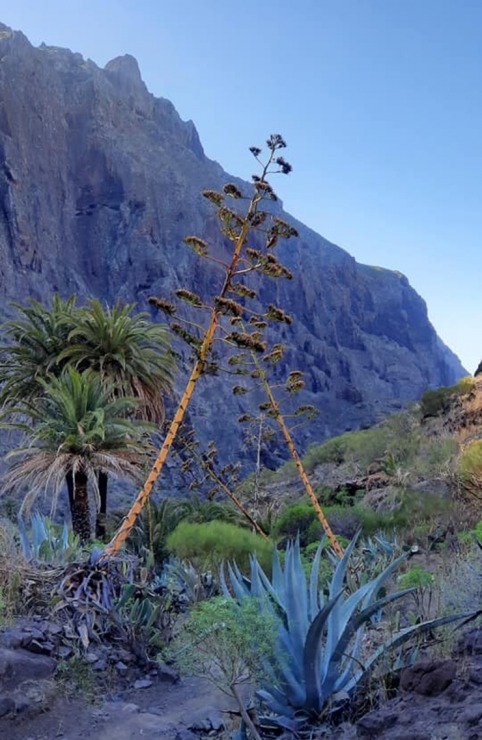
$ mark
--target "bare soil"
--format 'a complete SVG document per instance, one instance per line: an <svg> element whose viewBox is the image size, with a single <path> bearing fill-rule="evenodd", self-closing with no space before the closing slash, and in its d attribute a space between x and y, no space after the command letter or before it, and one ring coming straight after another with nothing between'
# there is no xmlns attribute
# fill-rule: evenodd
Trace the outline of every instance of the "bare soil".
<svg viewBox="0 0 482 740"><path fill-rule="evenodd" d="M231 723L229 709L234 709L233 703L209 683L200 679L190 678L173 685L155 682L151 687L143 689L130 689L115 697L99 697L99 703L90 704L81 698L68 698L60 696L54 699L48 711L32 716L17 716L0 720L0 738L7 740L80 740L86 738L98 740L132 740L136 738L170 738L182 737L182 730L188 738L187 726L205 722L207 735L210 720L214 726L222 720L228 728Z"/></svg>

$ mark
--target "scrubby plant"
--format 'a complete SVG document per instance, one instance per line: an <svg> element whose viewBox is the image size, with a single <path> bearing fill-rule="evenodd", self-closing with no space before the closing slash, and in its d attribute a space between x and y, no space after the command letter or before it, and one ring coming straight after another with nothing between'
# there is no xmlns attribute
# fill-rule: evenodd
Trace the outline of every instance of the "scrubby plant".
<svg viewBox="0 0 482 740"><path fill-rule="evenodd" d="M451 386L428 390L422 396L420 403L420 408L422 419L439 415L448 411L454 401L457 397L469 395L473 390L475 386L475 379L471 376L467 376Z"/></svg>
<svg viewBox="0 0 482 740"><path fill-rule="evenodd" d="M409 555L405 554L395 560L379 575L353 592L346 592L345 585L347 572L356 542L354 538L336 567L326 596L319 588L319 567L323 542L315 558L309 579L305 576L298 540L288 547L283 569L276 552L274 556L272 580L268 578L256 559L252 557L250 580L244 578L236 566L228 566L229 586L223 576L222 587L224 595L241 601L249 597L253 598L261 611L266 612L277 622L277 652L285 659L267 666L268 676L256 695L275 716L271 718L271 723L293 731L297 730L312 719L317 719L334 709L337 697L351 697L359 690L380 659L406 642L413 636L470 615L449 616L431 620L399 630L369 655L360 660L365 630L372 616L409 593L411 589L388 594L379 598L379 594L397 568Z"/></svg>
<svg viewBox="0 0 482 740"><path fill-rule="evenodd" d="M329 440L321 445L315 445L309 448L303 459L306 469L311 471L318 465L325 463L349 463L364 468L376 461L382 461L387 452L391 450L396 459L403 456L396 450L398 446L403 449L402 434L392 422L391 427L388 420L381 424L365 430L349 432Z"/></svg>
<svg viewBox="0 0 482 740"><path fill-rule="evenodd" d="M60 661L57 666L55 676L58 685L62 693L68 697L78 697L79 693L88 703L95 704L99 697L95 673L91 664L84 657L79 654L75 654L69 659Z"/></svg>
<svg viewBox="0 0 482 740"><path fill-rule="evenodd" d="M29 569L28 564L23 556L19 551L14 534L12 521L0 518L0 622L5 623L23 611L25 604L23 589Z"/></svg>
<svg viewBox="0 0 482 740"><path fill-rule="evenodd" d="M464 489L472 496L478 499L482 497L482 441L478 440L471 443L463 450L459 460L458 466L457 475Z"/></svg>
<svg viewBox="0 0 482 740"><path fill-rule="evenodd" d="M398 578L398 585L403 589L413 589L410 597L414 604L414 610L409 613L409 618L412 623L424 621L432 616L434 575L421 565L414 565Z"/></svg>
<svg viewBox="0 0 482 740"><path fill-rule="evenodd" d="M275 471L273 471L273 476L272 480L276 482L281 481L286 481L286 479L295 478L297 475L297 471L296 464L293 460L289 460L284 463Z"/></svg>
<svg viewBox="0 0 482 740"><path fill-rule="evenodd" d="M347 450L346 435L342 435L329 440L321 445L311 445L303 457L303 462L308 472L312 472L317 466L326 463L333 463L340 464L344 462Z"/></svg>
<svg viewBox="0 0 482 740"><path fill-rule="evenodd" d="M368 429L348 432L328 440L320 445L312 445L304 455L303 461L307 470L312 471L319 465L327 463L342 464L349 464L357 468L365 469L377 462L382 470L387 461L392 461L392 468L389 473L394 474L398 469L405 470L411 465L417 456L421 438L418 426L418 420L412 412L408 411L402 414L396 414L388 417L382 422Z"/></svg>
<svg viewBox="0 0 482 740"><path fill-rule="evenodd" d="M276 537L292 539L299 535L301 547L305 547L313 542L318 542L322 533L321 527L312 506L306 503L297 503L285 507L280 514L276 522L275 529Z"/></svg>
<svg viewBox="0 0 482 740"><path fill-rule="evenodd" d="M411 465L411 469L416 476L423 477L452 478L456 471L460 446L456 439L450 436L440 437L436 437L423 439L420 444L418 455L413 458Z"/></svg>
<svg viewBox="0 0 482 740"><path fill-rule="evenodd" d="M335 505L354 506L362 500L366 494L366 488L359 488L355 490L343 487L339 490L333 490L327 487L322 487L320 494L320 502L325 503L325 505Z"/></svg>
<svg viewBox="0 0 482 740"><path fill-rule="evenodd" d="M249 568L249 560L252 553L256 553L257 557L265 566L271 564L272 554L272 544L247 530L226 522L218 521L203 523L193 523L182 521L167 539L167 549L177 557L183 560L191 561L204 571L210 569L215 573L224 560L236 560L241 568L245 570Z"/></svg>
<svg viewBox="0 0 482 740"><path fill-rule="evenodd" d="M435 579L434 587L437 591L437 596L440 613L450 614L470 610L482 602L481 564L482 554L479 546L473 540L462 547L459 552L452 553L450 558L445 558L442 563L442 567ZM478 528L482 536L482 523Z"/></svg>
<svg viewBox="0 0 482 740"><path fill-rule="evenodd" d="M244 700L240 692L240 687L263 681L265 674L265 665L277 663L275 622L274 617L266 610L261 609L253 598L242 599L238 605L230 599L216 597L193 608L179 635L169 648L168 657L175 660L182 673L199 676L209 681L222 691L235 699L239 707L243 722L243 726L249 728L253 739L262 740L251 717L245 706Z"/></svg>

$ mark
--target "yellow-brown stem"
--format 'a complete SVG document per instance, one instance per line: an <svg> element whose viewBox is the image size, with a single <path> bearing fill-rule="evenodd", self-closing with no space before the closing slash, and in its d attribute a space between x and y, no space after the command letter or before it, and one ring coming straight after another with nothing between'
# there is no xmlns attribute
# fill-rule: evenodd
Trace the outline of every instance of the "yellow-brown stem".
<svg viewBox="0 0 482 740"><path fill-rule="evenodd" d="M204 336L196 363L193 369L173 420L170 425L166 437L149 475L143 487L113 538L102 553L101 560L105 560L117 554L125 542L135 524L137 518L144 507L161 472L177 434L194 391L197 382L202 374L204 365L212 345L220 314L219 309L213 308L210 323ZM252 199L240 233L236 241L233 256L220 295L223 298L229 289L231 279L236 269L242 248L245 242L250 226L251 215L255 212L260 197L256 192Z"/></svg>
<svg viewBox="0 0 482 740"><path fill-rule="evenodd" d="M236 683L232 683L231 688L232 692L238 704L239 709L242 717L246 725L249 729L251 734L255 740L262 740L250 715L241 696Z"/></svg>
<svg viewBox="0 0 482 740"><path fill-rule="evenodd" d="M213 471L207 471L210 476L224 492L233 502L242 513L250 522L258 534L269 541L269 537L247 510L239 499L230 490L218 477Z"/></svg>
<svg viewBox="0 0 482 740"><path fill-rule="evenodd" d="M316 497L315 493L306 473L301 459L298 453L289 430L268 382L262 369L261 374L263 386L283 435L292 457L296 465L300 478L302 481L322 526L337 556L341 559L343 556L343 550L331 528ZM257 358L255 361L259 368L260 368Z"/></svg>

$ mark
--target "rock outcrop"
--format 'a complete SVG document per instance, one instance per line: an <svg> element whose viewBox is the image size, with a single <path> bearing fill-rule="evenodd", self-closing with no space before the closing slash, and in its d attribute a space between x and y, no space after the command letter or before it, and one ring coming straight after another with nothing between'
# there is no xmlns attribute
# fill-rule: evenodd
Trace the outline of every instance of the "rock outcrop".
<svg viewBox="0 0 482 740"><path fill-rule="evenodd" d="M200 270L197 258L182 245L186 234L203 235L222 256L225 247L208 205L199 195L204 188L220 188L231 177L205 155L193 122L183 122L170 102L151 95L143 83L136 60L128 54L110 61L103 70L70 50L44 46L35 49L22 34L0 24L0 316L9 315L11 301L26 302L30 296L47 302L53 292L137 303L140 310L148 310L147 297L154 294L167 297L182 284L203 295L212 294L219 276L209 268ZM441 342L427 318L426 305L400 273L358 264L352 256L294 220L301 236L279 255L295 273L292 282L265 286L264 297L285 307L296 318L293 326L282 330L282 340L289 345L285 367L304 370L307 385L301 402L315 404L322 411L319 420L299 434L302 445L368 423L418 397L426 388L453 383L464 372L458 360ZM225 459L248 459L236 421L245 403L231 396L228 384L218 377L204 380L191 414L204 440L215 438ZM278 453L271 448L271 463Z"/></svg>

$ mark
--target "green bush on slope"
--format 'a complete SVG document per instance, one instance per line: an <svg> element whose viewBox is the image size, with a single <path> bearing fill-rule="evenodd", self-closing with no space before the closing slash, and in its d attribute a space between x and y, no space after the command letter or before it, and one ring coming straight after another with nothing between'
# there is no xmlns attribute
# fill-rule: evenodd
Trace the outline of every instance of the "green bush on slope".
<svg viewBox="0 0 482 740"><path fill-rule="evenodd" d="M272 559L272 543L246 529L221 521L213 521L206 523L193 523L182 521L167 539L167 549L182 560L193 561L202 568L208 568L216 572L224 560L237 562L240 568L245 569L249 568L249 556L254 553L263 565L269 567Z"/></svg>

